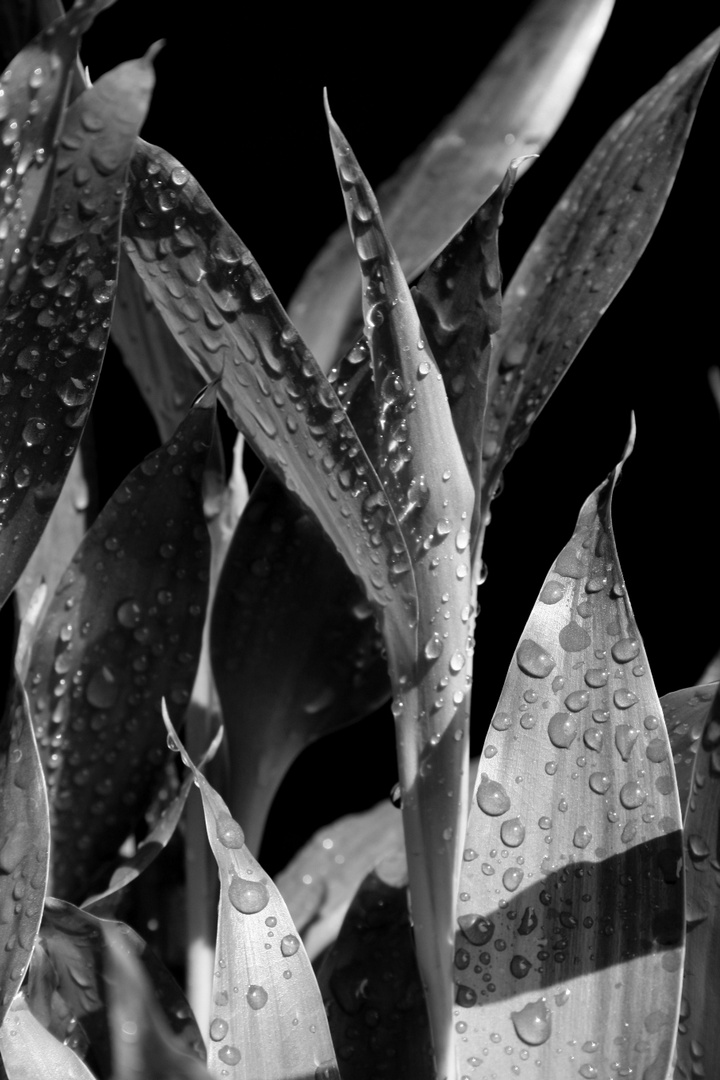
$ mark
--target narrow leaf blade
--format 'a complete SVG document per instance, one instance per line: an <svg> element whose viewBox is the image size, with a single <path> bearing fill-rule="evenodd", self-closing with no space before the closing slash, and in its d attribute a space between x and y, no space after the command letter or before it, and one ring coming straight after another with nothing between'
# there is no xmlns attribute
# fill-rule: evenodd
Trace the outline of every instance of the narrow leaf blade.
<svg viewBox="0 0 720 1080"><path fill-rule="evenodd" d="M46 1080L95 1080L93 1074L71 1048L58 1040L43 1027L30 1010L23 996L19 995L15 1000L0 1029L0 1052L7 1080L31 1080L36 1077L42 1077Z"/></svg>

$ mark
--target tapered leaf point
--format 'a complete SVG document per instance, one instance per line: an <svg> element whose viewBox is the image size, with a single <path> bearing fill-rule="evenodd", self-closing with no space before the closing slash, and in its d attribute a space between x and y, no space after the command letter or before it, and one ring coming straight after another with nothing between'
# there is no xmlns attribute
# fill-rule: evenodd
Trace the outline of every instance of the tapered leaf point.
<svg viewBox="0 0 720 1080"><path fill-rule="evenodd" d="M159 52L166 46L166 39L159 39L150 46L142 58L143 62L151 66Z"/></svg>
<svg viewBox="0 0 720 1080"><path fill-rule="evenodd" d="M630 433L628 437L620 464L622 466L633 451L636 437L636 419L634 409L631 413Z"/></svg>

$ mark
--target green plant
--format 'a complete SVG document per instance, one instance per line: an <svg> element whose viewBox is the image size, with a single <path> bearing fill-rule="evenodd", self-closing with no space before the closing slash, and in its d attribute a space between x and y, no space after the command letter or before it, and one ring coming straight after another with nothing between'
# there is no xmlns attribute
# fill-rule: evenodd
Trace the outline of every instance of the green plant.
<svg viewBox="0 0 720 1080"><path fill-rule="evenodd" d="M285 313L255 260L182 163L137 137L150 98L154 52L89 84L76 65L78 35L108 3L83 1L22 49L55 8L6 5L7 39L20 49L1 85L4 215L0 221L0 310L4 438L0 580L18 604L17 676L2 725L0 888L4 1024L0 1044L6 1075L299 1078L512 1076L701 1075L719 1056L711 1021L715 989L704 985L715 942L716 710L710 685L657 698L620 571L609 512L620 465L587 499L573 534L553 537L556 556L514 655L468 802L470 691L482 542L504 469L587 337L634 267L662 213L719 40L716 32L610 130L553 211L507 287L502 310L497 240L504 205L529 154L544 146L570 104L610 13L605 1L539 3L473 101L385 198L403 266L390 245L371 188L328 109L331 141L361 275L362 319L354 298L355 256L333 240ZM280 780L304 746L366 715L392 693L404 841L392 806L331 828L273 883L255 857ZM113 334L165 441L127 476L93 522L86 520L88 444L79 446L109 335ZM246 495L240 439L227 483L216 398L269 468ZM155 896L180 844L178 824L194 781L200 790L182 826L188 935L175 929L173 903ZM541 460L531 499L549 515L558 499ZM162 962L118 914L154 933ZM193 1015L167 968L185 969ZM494 103L496 119L458 126ZM322 853L343 852L329 871Z"/></svg>

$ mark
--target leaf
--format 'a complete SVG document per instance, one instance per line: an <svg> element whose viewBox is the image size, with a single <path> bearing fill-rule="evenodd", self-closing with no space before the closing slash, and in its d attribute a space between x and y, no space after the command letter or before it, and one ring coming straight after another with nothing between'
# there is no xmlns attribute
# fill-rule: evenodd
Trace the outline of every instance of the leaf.
<svg viewBox="0 0 720 1080"><path fill-rule="evenodd" d="M720 1035L717 1023L719 995L716 961L720 947L720 922L718 918L718 891L720 884L719 844L720 798L720 696L716 690L704 726L694 765L691 791L684 817L685 858L687 899L687 940L675 1075L678 1080L692 1080L704 1073L710 1076L720 1058Z"/></svg>
<svg viewBox="0 0 720 1080"><path fill-rule="evenodd" d="M131 171L130 195L123 219L124 247L171 331L206 378L220 378L220 398L234 421L260 456L304 504L312 510L341 553L352 573L360 575L373 605L385 621L405 625L417 605L412 582L392 568L407 561L404 541L370 460L347 419L335 393L298 336L250 252L220 216L194 178L167 152L138 140ZM377 551L379 535L383 558Z"/></svg>
<svg viewBox="0 0 720 1080"><path fill-rule="evenodd" d="M173 438L130 473L94 523L61 581L31 654L27 683L44 766L48 776L53 833L52 891L62 897L83 900L99 865L114 858L121 843L141 820L169 752L158 710L163 694L177 704L188 704L200 648L209 577L209 541L202 511L201 477L214 427L215 393L211 389L199 400Z"/></svg>
<svg viewBox="0 0 720 1080"><path fill-rule="evenodd" d="M120 260L120 271L111 333L155 421L163 441L169 439L205 383L166 326L126 254L122 252Z"/></svg>
<svg viewBox="0 0 720 1080"><path fill-rule="evenodd" d="M0 215L0 304L6 300L8 291L21 286L25 266L43 230L50 200L57 155L57 147L70 81L75 69L80 36L92 23L96 14L115 0L83 0L42 30L10 62L2 77L0 92L0 123L3 129L0 144L0 170L3 176L4 205ZM51 13L47 11L40 13L40 20Z"/></svg>
<svg viewBox="0 0 720 1080"><path fill-rule="evenodd" d="M106 971L110 1009L110 1023L113 1039L114 1080L136 1080L141 1077L145 1080L207 1080L211 1075L200 1061L186 1051L179 1039L173 1035L165 1017L157 1007L145 974L120 930L105 926L104 930L108 946L108 959Z"/></svg>
<svg viewBox="0 0 720 1080"><path fill-rule="evenodd" d="M185 998L172 976L136 933L123 923L105 921L64 901L48 898L42 924L40 937L44 951L55 974L58 993L88 1037L92 1057L101 1076L109 1076L111 1071L112 1007L108 1010L108 996L103 973L109 961L108 931L114 931L121 943L122 951L138 957L142 963L145 979L152 984L151 1006L154 1012L162 1011L165 1025L172 1029L174 1038L195 1061L204 1061L205 1053L199 1031ZM34 1010L33 998L29 1002Z"/></svg>
<svg viewBox="0 0 720 1080"><path fill-rule="evenodd" d="M0 1029L0 1053L8 1080L36 1080L41 1077L45 1080L95 1080L94 1076L73 1050L50 1034L33 1015L23 995L18 995Z"/></svg>
<svg viewBox="0 0 720 1080"><path fill-rule="evenodd" d="M373 369L378 425L378 473L401 528L410 560L401 568L415 579L418 599L418 622L383 625L391 681L412 909L418 963L426 990L438 1075L451 1075L451 997L452 930L467 802L469 698L472 673L474 581L469 562L474 491L454 428L441 374L427 345L409 289L388 240L374 196L346 140L328 112L330 134L350 228L362 271L364 316Z"/></svg>
<svg viewBox="0 0 720 1080"><path fill-rule="evenodd" d="M513 277L505 294L502 325L491 367L484 449L486 471L481 509L484 521L493 495L497 492L502 472L586 340L631 273L654 232L677 173L702 91L720 46L720 29L694 50L614 124L590 156L544 224Z"/></svg>
<svg viewBox="0 0 720 1080"><path fill-rule="evenodd" d="M16 681L0 726L0 1023L22 982L32 954L46 892L48 870L49 828L47 796L25 694Z"/></svg>
<svg viewBox="0 0 720 1080"><path fill-rule="evenodd" d="M407 867L403 853L398 857L387 859L364 878L345 918L337 941L323 962L318 979L328 1013L330 1028L342 1064L343 1080L358 1080L388 1072L397 1080L435 1080L428 1016L415 955L407 899Z"/></svg>
<svg viewBox="0 0 720 1080"><path fill-rule="evenodd" d="M455 964L456 1002L460 1010L456 1048L461 1065L481 1059L485 1068L503 1074L510 1054L535 1060L537 1077L605 1076L620 1067L642 1077L664 1077L672 1055L681 989L684 901L681 868L680 808L666 729L619 565L611 524L611 500L622 462L583 504L574 533L549 572L521 638L487 737L469 821L459 897Z"/></svg>
<svg viewBox="0 0 720 1080"><path fill-rule="evenodd" d="M713 684L692 687L665 695L661 700L661 704L670 740L682 813L685 818L700 739L717 686Z"/></svg>
<svg viewBox="0 0 720 1080"><path fill-rule="evenodd" d="M3 415L6 419L0 484L2 488L3 528L0 537L0 604L7 598L39 539L62 488L90 408L105 349L117 269L119 222L128 159L149 103L153 79L150 57L119 66L78 97L66 113L57 166L57 177L43 242L34 253L34 258L16 271L11 284L11 297L0 314L0 357L2 361Z"/></svg>
<svg viewBox="0 0 720 1080"><path fill-rule="evenodd" d="M164 717L169 736L192 772L201 793L209 841L218 864L220 891L213 1018L210 1027L209 1069L214 1076L224 1076L226 1067L233 1067L233 1077L244 1080L340 1080L322 1000L310 963L280 894L244 844L242 829L230 816L227 806L187 756L165 708Z"/></svg>
<svg viewBox="0 0 720 1080"><path fill-rule="evenodd" d="M420 272L500 182L512 158L540 151L555 132L573 101L602 36L613 6L612 0L544 0L533 7L453 114L442 123L416 155L402 166L398 175L379 188L379 200L387 229L406 277L411 278ZM324 370L328 370L352 339L358 306L358 279L352 251L343 230L337 230L308 269L290 305L290 316Z"/></svg>
<svg viewBox="0 0 720 1080"><path fill-rule="evenodd" d="M232 785L231 810L242 824L250 850L258 851L266 816L283 776L298 754L315 739L356 721L384 702L387 696L387 665L380 655L381 640L370 605L316 521L285 490L270 473L265 473L254 489L248 505L236 529L224 565L213 606L211 640L213 667L226 723Z"/></svg>

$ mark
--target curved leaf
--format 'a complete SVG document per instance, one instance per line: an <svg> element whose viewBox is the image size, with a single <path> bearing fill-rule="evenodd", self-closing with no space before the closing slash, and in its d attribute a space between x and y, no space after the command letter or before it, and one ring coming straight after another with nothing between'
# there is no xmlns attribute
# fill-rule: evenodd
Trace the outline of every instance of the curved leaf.
<svg viewBox="0 0 720 1080"><path fill-rule="evenodd" d="M389 1071L396 1080L436 1080L427 1011L415 955L407 897L407 867L403 853L398 857L385 860L363 879L344 920L337 941L323 961L318 979L328 1013L330 1028L342 1064L343 1080L362 1080Z"/></svg>
<svg viewBox="0 0 720 1080"><path fill-rule="evenodd" d="M613 125L587 160L546 221L512 279L504 297L503 320L491 366L484 449L485 477L481 511L484 520L506 464L528 435L531 426L588 337L629 276L650 239L672 188L703 89L720 46L720 29L688 55Z"/></svg>
<svg viewBox="0 0 720 1080"><path fill-rule="evenodd" d="M149 57L122 65L102 78L73 102L66 114L57 165L57 175L44 238L33 257L14 273L9 301L0 312L0 352L4 426L0 500L3 516L0 538L0 604L5 601L35 547L62 488L90 408L107 341L111 305L116 279L120 216L128 160L148 106L154 78Z"/></svg>
<svg viewBox="0 0 720 1080"><path fill-rule="evenodd" d="M455 965L456 1001L460 1009L456 1047L460 1064L481 1059L486 1068L504 1074L509 1054L536 1061L535 1075L561 1080L625 1069L642 1076L664 1077L671 1059L680 1000L683 952L683 900L680 809L665 725L618 562L610 516L612 493L620 472L620 464L582 506L576 529L549 573L523 633L487 737L468 827L459 899Z"/></svg>
<svg viewBox="0 0 720 1080"><path fill-rule="evenodd" d="M0 1022L5 1015L22 982L31 957L40 920L47 886L49 851L49 825L47 796L25 694L16 682L0 727Z"/></svg>
<svg viewBox="0 0 720 1080"><path fill-rule="evenodd" d="M613 5L611 0L544 0L533 7L460 105L395 177L378 190L385 223L405 275L410 278L421 271L500 182L512 157L539 152L553 134L573 101L605 29ZM352 250L341 230L337 230L309 268L290 305L290 316L325 371L334 363L358 316L358 278Z"/></svg>
<svg viewBox="0 0 720 1080"><path fill-rule="evenodd" d="M23 995L18 995L0 1029L0 1052L7 1080L36 1080L39 1076L46 1080L96 1080L91 1072L70 1046L64 1044L47 1031L31 1012Z"/></svg>
<svg viewBox="0 0 720 1080"><path fill-rule="evenodd" d="M670 740L682 813L685 818L700 739L715 692L717 688L717 683L688 688L665 695L660 701Z"/></svg>
<svg viewBox="0 0 720 1080"><path fill-rule="evenodd" d="M215 1075L225 1075L223 1070L230 1066L238 1080L340 1080L322 999L307 955L280 894L245 845L242 830L229 814L227 806L189 758L164 708L164 717L170 738L193 775L202 797L208 837L218 866L220 892L213 1015L210 1026L209 1069Z"/></svg>
<svg viewBox="0 0 720 1080"><path fill-rule="evenodd" d="M53 827L52 892L83 901L92 877L105 860L113 859L122 841L141 820L168 752L158 709L163 694L179 705L188 703L202 639L202 621L207 599L210 551L202 507L201 479L215 421L215 392L210 390L198 401L172 439L131 472L94 523L62 579L32 651L27 682L44 766L48 776Z"/></svg>

